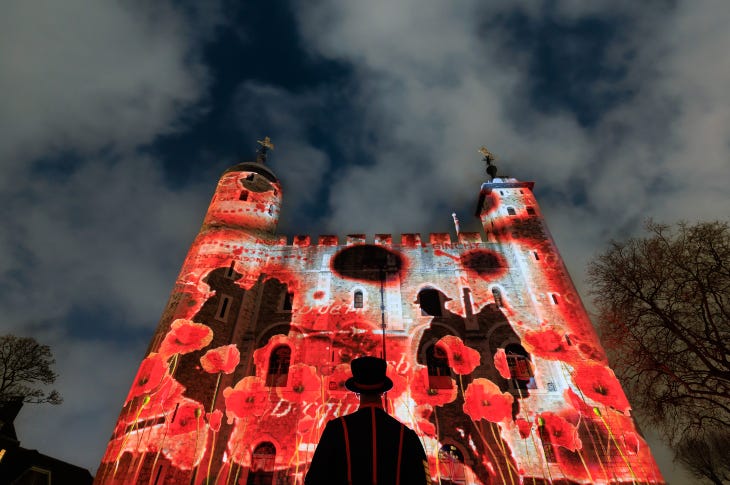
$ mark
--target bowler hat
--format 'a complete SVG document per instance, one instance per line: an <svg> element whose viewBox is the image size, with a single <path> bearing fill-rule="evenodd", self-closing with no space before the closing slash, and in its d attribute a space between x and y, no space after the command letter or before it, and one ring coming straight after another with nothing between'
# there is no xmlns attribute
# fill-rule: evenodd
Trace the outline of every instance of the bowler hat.
<svg viewBox="0 0 730 485"><path fill-rule="evenodd" d="M385 360L378 358L369 356L365 356L354 359L351 363L351 369L353 377L348 379L345 383L345 387L352 392L363 394L380 394L388 391L393 387L393 383L391 379L386 376L387 365Z"/></svg>

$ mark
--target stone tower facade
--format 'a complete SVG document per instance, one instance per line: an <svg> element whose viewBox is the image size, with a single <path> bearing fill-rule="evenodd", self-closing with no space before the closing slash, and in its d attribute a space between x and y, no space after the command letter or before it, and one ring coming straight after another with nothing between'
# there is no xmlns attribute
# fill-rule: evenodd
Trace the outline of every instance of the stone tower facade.
<svg viewBox="0 0 730 485"><path fill-rule="evenodd" d="M275 231L282 199L281 183L260 160L236 165L223 173L200 231L190 249L152 342L133 382L96 477L96 484L218 484L301 483L326 421L357 409L357 398L343 388L352 358L363 355L384 356L395 387L386 396L388 411L417 432L427 452L432 478L443 484L664 483L650 451L631 417L630 405L611 369L534 198L533 184L491 175L478 192L476 215L482 221L483 233L436 234L402 234L395 241L390 234L334 236L277 236Z"/></svg>

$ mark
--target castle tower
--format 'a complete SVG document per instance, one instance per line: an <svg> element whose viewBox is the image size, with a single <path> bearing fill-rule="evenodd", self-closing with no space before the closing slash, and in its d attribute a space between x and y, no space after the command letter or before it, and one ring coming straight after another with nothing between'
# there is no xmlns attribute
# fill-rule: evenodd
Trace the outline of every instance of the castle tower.
<svg viewBox="0 0 730 485"><path fill-rule="evenodd" d="M483 148L489 180L479 190L476 214L485 233L429 234L402 234L395 241L390 234L334 236L294 236L292 240L275 235L282 191L276 176L262 163L273 144L264 139L256 162L239 164L223 173L201 229L191 247L155 335L129 392L96 478L97 484L206 484L301 483L326 421L357 409L357 399L344 388L352 358L363 355L385 356L394 386L387 396L388 411L417 432L428 454L431 476L442 484L551 483L663 483L648 447L632 421L630 406L607 361L531 191L534 184L498 175L493 155Z"/></svg>

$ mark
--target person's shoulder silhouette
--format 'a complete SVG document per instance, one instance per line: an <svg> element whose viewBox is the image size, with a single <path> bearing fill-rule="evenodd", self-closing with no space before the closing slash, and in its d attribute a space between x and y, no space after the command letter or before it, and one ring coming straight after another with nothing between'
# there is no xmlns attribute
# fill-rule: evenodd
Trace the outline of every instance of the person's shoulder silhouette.
<svg viewBox="0 0 730 485"><path fill-rule="evenodd" d="M324 430L305 479L305 485L336 484L420 485L430 483L426 456L422 445L416 433L386 413L382 405L382 394L391 388L393 383L386 375L386 361L373 357L361 357L350 362L353 376L344 383L348 390L359 394L361 403L357 412L329 421Z"/></svg>

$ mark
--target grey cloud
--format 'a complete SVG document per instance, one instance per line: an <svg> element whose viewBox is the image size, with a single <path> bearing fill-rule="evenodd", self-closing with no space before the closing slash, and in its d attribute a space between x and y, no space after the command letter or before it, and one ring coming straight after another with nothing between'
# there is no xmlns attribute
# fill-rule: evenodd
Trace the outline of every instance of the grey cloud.
<svg viewBox="0 0 730 485"><path fill-rule="evenodd" d="M61 2L35 2L13 1L4 5L0 28L0 42L3 46L3 61L0 65L0 147L3 164L20 164L49 150L68 149L86 151L109 146L127 148L149 141L157 134L173 130L182 111L189 109L199 100L206 83L205 71L195 56L192 31L180 12L161 2L150 3L98 2L79 0L69 0Z"/></svg>

